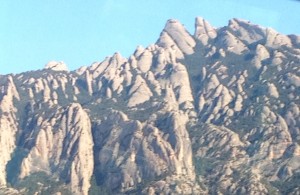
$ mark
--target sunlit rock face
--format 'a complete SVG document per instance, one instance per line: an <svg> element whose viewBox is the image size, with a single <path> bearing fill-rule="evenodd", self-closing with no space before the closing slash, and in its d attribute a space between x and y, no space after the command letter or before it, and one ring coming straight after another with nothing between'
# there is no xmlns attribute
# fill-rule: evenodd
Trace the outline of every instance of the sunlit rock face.
<svg viewBox="0 0 300 195"><path fill-rule="evenodd" d="M203 18L199 17L195 19L195 32L190 34L178 20L168 20L156 43L146 47L139 46L133 54L126 58L117 53L100 62L70 72L63 62L50 61L42 70L23 73L16 75L0 75L0 194L148 194L297 194L299 190L300 152L300 38L295 35L281 35L274 30L256 25L244 20L234 19L230 20L227 26L216 29Z"/></svg>
<svg viewBox="0 0 300 195"><path fill-rule="evenodd" d="M24 139L27 140L32 139L31 132L36 131L35 141L23 143L31 150L23 160L21 165L19 178L22 179L42 170L50 175L57 175L61 174L61 179L66 179L70 181L70 188L73 194L87 194L90 186L90 179L92 175L94 166L93 159L93 144L90 119L79 103L73 103L65 109L61 109L45 120L41 117L38 118L39 121L34 128L24 134ZM36 120L32 118L31 120Z"/></svg>
<svg viewBox="0 0 300 195"><path fill-rule="evenodd" d="M11 160L13 152L16 146L16 133L18 129L18 121L16 117L16 114L18 111L14 104L14 100L20 101L20 96L16 88L13 77L9 76L3 80L3 84L1 86L0 107L1 111L0 120L0 157L1 155L0 162L0 185L6 185L7 183L6 179L7 175L6 168L6 164Z"/></svg>
<svg viewBox="0 0 300 195"><path fill-rule="evenodd" d="M68 71L67 65L63 62L52 61L48 62L45 66L44 69L50 69L56 71Z"/></svg>

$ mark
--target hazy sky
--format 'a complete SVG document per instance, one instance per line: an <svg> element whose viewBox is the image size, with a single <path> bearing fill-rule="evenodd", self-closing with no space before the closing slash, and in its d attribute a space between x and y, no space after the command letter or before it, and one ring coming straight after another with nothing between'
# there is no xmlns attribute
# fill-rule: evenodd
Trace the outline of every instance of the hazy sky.
<svg viewBox="0 0 300 195"><path fill-rule="evenodd" d="M228 20L235 17L249 20L253 23L267 27L271 27L284 34L300 34L300 2L293 0L254 0L250 1L240 0L187 0L183 1L175 0L150 0L144 1L136 0L23 0L0 0L0 74L17 73L30 70L42 69L49 60L65 61L71 71L84 65L89 65L95 61L102 61L106 56L110 56L117 51L126 57L133 53L137 45L147 46L151 43L155 43L167 20L171 18L180 20L192 34L194 30L194 20L197 15L204 18L214 26L219 27L227 25Z"/></svg>

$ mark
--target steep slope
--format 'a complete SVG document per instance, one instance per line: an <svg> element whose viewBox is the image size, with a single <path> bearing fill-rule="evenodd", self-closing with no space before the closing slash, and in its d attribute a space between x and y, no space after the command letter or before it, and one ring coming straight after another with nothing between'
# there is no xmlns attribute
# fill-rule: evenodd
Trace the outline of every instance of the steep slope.
<svg viewBox="0 0 300 195"><path fill-rule="evenodd" d="M1 113L0 118L0 140L1 138L0 145L0 154L1 158L0 169L0 185L6 185L6 178L7 172L6 174L5 166L11 159L12 154L16 146L15 142L16 138L16 133L18 129L18 123L16 117L17 108L14 105L14 100L21 100L17 90L12 77L8 76L4 81L5 83L1 85L0 108Z"/></svg>
<svg viewBox="0 0 300 195"><path fill-rule="evenodd" d="M65 109L59 109L58 113L54 113L49 119L45 120L43 116L39 116L36 118L29 119L30 122L35 121L38 123L34 124L34 129L27 129L22 136L22 140L26 140L23 144L25 148L31 150L23 160L21 165L19 178L21 179L33 173L41 171L45 172L49 174L70 182L70 186L73 193L83 194L87 194L90 184L89 182L93 172L93 146L90 120L87 114L78 103L73 103Z"/></svg>
<svg viewBox="0 0 300 195"><path fill-rule="evenodd" d="M299 192L300 150L300 50L299 37L295 35L282 35L269 28L264 28L244 20L234 19L230 20L228 26L216 29L202 18L196 18L194 35L190 34L178 20L169 20L156 43L145 48L140 47L127 59L117 53L101 62L70 72L63 62L49 62L44 69L15 75L0 76L1 89L0 94L0 160L0 192L32 194L36 192L72 194L225 194L286 194Z"/></svg>

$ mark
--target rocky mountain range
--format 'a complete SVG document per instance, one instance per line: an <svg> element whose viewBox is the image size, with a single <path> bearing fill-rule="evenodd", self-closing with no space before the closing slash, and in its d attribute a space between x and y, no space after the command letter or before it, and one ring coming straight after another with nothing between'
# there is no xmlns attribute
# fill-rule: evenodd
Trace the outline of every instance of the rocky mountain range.
<svg viewBox="0 0 300 195"><path fill-rule="evenodd" d="M188 194L300 194L300 36L292 35L283 35L270 28L265 28L243 20L231 19L226 27L214 28L204 18L197 17L195 23L195 30L192 35L178 20L168 20L156 43L145 48L139 46L128 59L117 53L101 62L96 62L91 65L70 72L63 62L50 61L42 70L0 76L0 194Z"/></svg>

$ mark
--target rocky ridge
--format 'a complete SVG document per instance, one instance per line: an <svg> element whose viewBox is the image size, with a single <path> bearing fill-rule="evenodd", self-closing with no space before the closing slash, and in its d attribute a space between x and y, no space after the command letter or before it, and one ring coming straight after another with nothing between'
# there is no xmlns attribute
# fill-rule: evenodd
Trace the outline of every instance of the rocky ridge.
<svg viewBox="0 0 300 195"><path fill-rule="evenodd" d="M300 38L295 35L283 35L272 29L259 26L243 20L232 19L227 26L218 29L214 28L203 18L197 17L195 23L195 31L192 36L178 20L169 20L156 43L145 48L139 46L128 59L117 53L101 62L69 72L64 62L50 62L41 70L14 75L0 75L0 192L32 194L36 192L71 194L156 194L291 194L299 192L300 160L300 56Z"/></svg>

